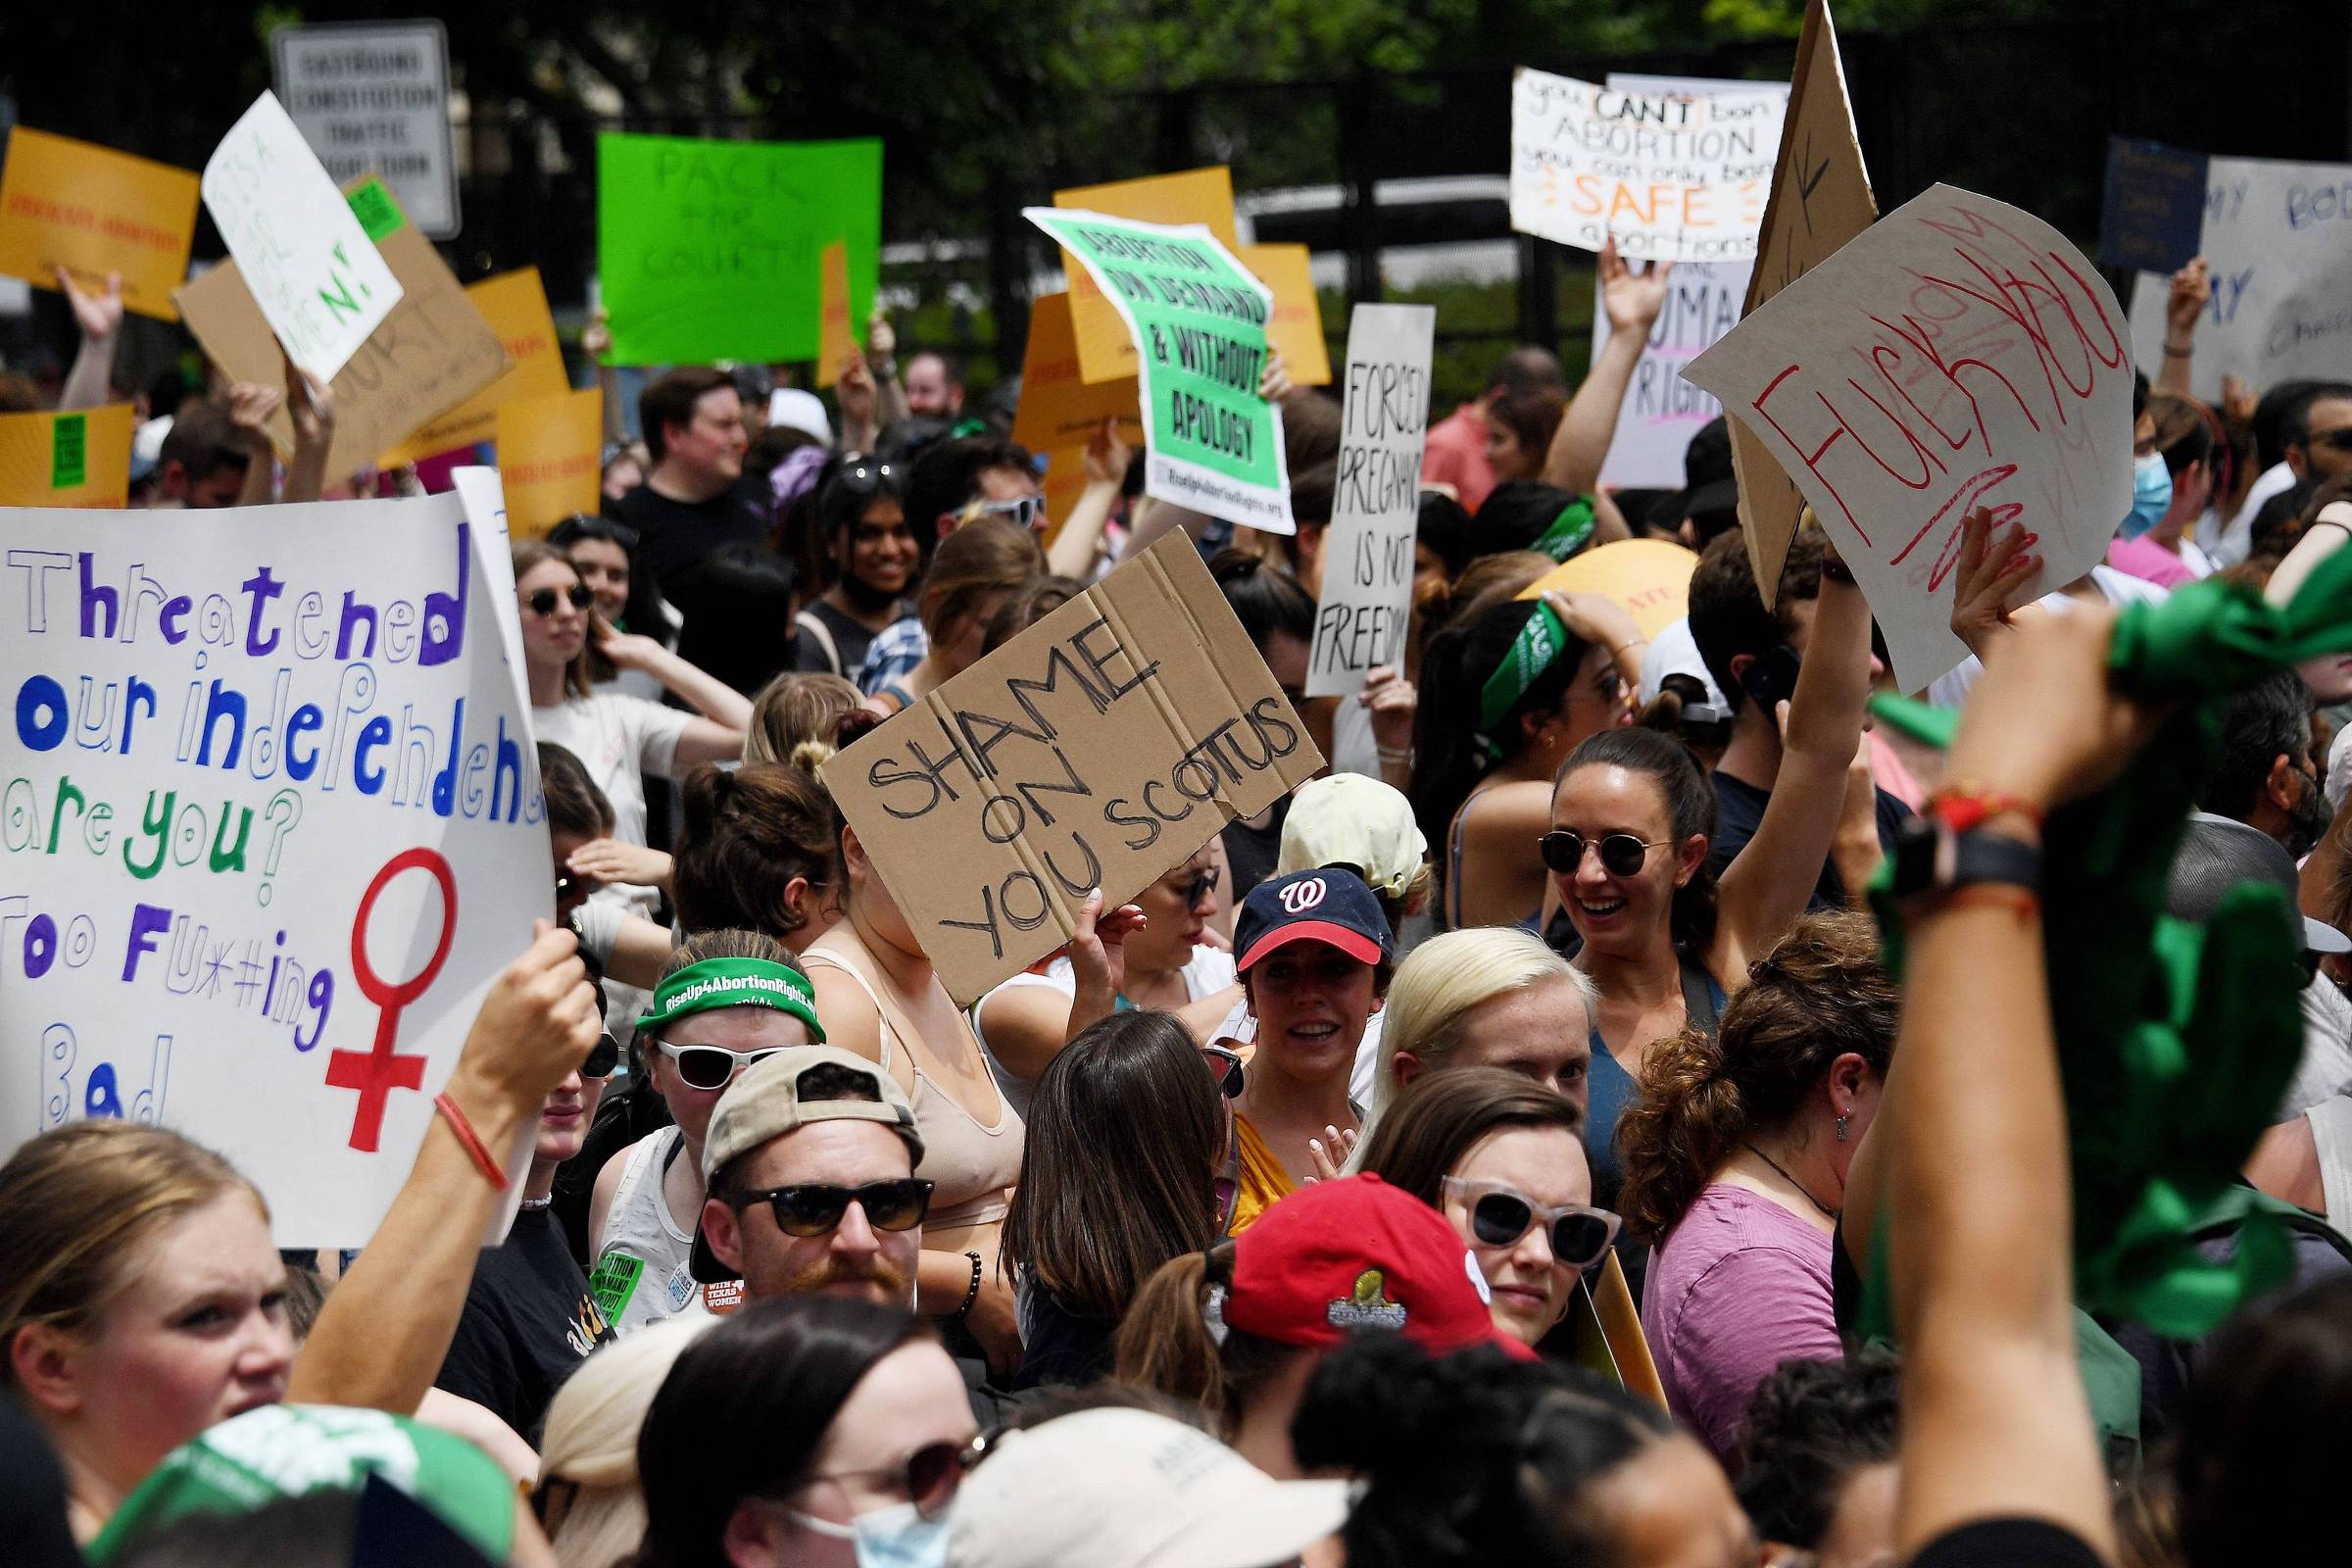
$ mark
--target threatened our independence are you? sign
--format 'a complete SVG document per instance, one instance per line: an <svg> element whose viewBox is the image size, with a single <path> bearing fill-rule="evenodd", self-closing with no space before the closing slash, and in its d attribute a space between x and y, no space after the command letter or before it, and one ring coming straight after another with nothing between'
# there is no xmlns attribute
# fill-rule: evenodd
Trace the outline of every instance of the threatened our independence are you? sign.
<svg viewBox="0 0 2352 1568"><path fill-rule="evenodd" d="M1099 886L1113 907L1196 853L1233 817L1254 814L1320 770L1324 760L1184 532L1179 529L827 761L819 773L952 996L963 1005L1068 941L1088 893Z"/></svg>
<svg viewBox="0 0 2352 1568"><path fill-rule="evenodd" d="M1258 389L1266 362L1273 294L1203 225L1158 225L1075 210L1029 208L1023 214L1079 260L1116 309L1135 340L1148 451L1144 490L1156 499L1262 531L1294 533L1280 417Z"/></svg>
<svg viewBox="0 0 2352 1568"><path fill-rule="evenodd" d="M518 663L505 653L515 611L496 476L462 468L457 492L426 498L181 512L163 529L149 512L8 510L0 521L0 1152L69 1120L107 1116L171 1126L220 1152L266 1196L280 1246L355 1246L367 1241L408 1173L473 1015L491 982L552 911L549 849Z"/></svg>

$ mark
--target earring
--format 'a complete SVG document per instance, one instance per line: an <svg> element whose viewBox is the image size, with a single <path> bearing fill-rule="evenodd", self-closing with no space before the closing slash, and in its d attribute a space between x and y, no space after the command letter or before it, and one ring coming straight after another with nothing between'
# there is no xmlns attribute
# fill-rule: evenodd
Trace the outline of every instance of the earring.
<svg viewBox="0 0 2352 1568"><path fill-rule="evenodd" d="M1847 1141L1849 1116L1841 1115L1837 1118L1836 1133L1837 1140L1841 1143Z"/></svg>

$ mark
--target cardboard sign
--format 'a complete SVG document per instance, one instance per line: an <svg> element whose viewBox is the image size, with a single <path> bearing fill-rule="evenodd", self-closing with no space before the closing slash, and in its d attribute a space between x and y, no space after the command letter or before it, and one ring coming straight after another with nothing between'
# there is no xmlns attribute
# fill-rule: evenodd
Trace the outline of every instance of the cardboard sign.
<svg viewBox="0 0 2352 1568"><path fill-rule="evenodd" d="M1788 111L1743 314L1749 315L1871 225L1877 215L1852 118L1835 28L1826 0L1810 0L1798 42ZM1744 541L1763 604L1771 608L1801 513L1802 494L1742 421L1733 418L1728 425Z"/></svg>
<svg viewBox="0 0 2352 1568"><path fill-rule="evenodd" d="M2158 271L2168 274L2183 267L2199 253L2209 175L2207 156L2151 141L2110 136L2103 191L2098 261L2104 266Z"/></svg>
<svg viewBox="0 0 2352 1568"><path fill-rule="evenodd" d="M1320 303L1311 274L1311 254L1304 244L1239 245L1235 254L1249 270L1274 293L1274 312L1268 327L1269 344L1281 354L1288 375L1296 385L1329 385L1333 376L1320 318Z"/></svg>
<svg viewBox="0 0 2352 1568"><path fill-rule="evenodd" d="M1279 416L1257 389L1265 362L1271 295L1205 227L1167 228L1079 212L1033 208L1023 212L1096 274L1139 347L1139 390L1147 426L1146 494L1267 532L1294 533Z"/></svg>
<svg viewBox="0 0 2352 1568"><path fill-rule="evenodd" d="M1400 666L1408 623L1419 506L1419 477L1428 421L1435 307L1357 305L1351 314L1344 396L1344 423L1333 511L1323 554L1323 576L1305 692L1308 697L1352 695L1375 665Z"/></svg>
<svg viewBox="0 0 2352 1568"><path fill-rule="evenodd" d="M1123 437L1132 445L1143 443L1139 381L1133 374L1115 380L1088 383L1081 374L1074 331L1071 295L1057 292L1039 296L1032 300L1028 335L1022 367L1020 392L1011 439L1035 452L1067 446L1082 450L1105 418L1119 418Z"/></svg>
<svg viewBox="0 0 2352 1568"><path fill-rule="evenodd" d="M272 32L276 89L290 116L333 179L344 184L372 173L382 177L402 209L429 237L454 238L461 228L458 177L452 131L446 34L438 19L281 27Z"/></svg>
<svg viewBox="0 0 2352 1568"><path fill-rule="evenodd" d="M2292 378L2352 379L2352 166L2219 157L2211 158L2200 248L2209 262L2212 297L2192 336L2191 390L2198 399L2218 404L2223 376L2233 374L2261 391ZM2142 272L2135 280L2131 315L2134 361L2152 373L2162 365L2169 277Z"/></svg>
<svg viewBox="0 0 2352 1568"><path fill-rule="evenodd" d="M1069 519L1088 483L1083 447L1067 447L1045 451L1046 466L1040 480L1047 511L1047 524L1039 539L1040 546L1049 550Z"/></svg>
<svg viewBox="0 0 2352 1568"><path fill-rule="evenodd" d="M323 380L333 380L402 298L402 284L275 97L266 91L232 128L205 165L201 184L203 199L263 316L295 364Z"/></svg>
<svg viewBox="0 0 2352 1568"><path fill-rule="evenodd" d="M149 512L10 512L0 659L17 722L0 729L6 829L0 840L0 1073L21 1090L0 1098L0 1150L85 1115L170 1125L222 1153L265 1194L281 1247L363 1244L404 1181L482 995L552 909L550 854L518 664L509 665L501 617L519 639L495 481L425 499L183 512L160 529Z"/></svg>
<svg viewBox="0 0 2352 1568"><path fill-rule="evenodd" d="M860 321L869 313L878 275L883 144L877 139L781 143L606 133L598 137L598 262L603 304L610 313L614 364L627 366L814 360L818 352L820 250L838 237L846 243L852 319Z"/></svg>
<svg viewBox="0 0 2352 1568"><path fill-rule="evenodd" d="M1624 606L1645 637L1653 638L1688 614L1689 585L1698 562L1697 554L1670 540L1629 539L1590 548L1536 580L1516 598L1535 599L1546 592L1602 594Z"/></svg>
<svg viewBox="0 0 2352 1568"><path fill-rule="evenodd" d="M0 416L0 507L121 508L127 506L128 471L134 427L133 407L124 404L84 411L49 411Z"/></svg>
<svg viewBox="0 0 2352 1568"><path fill-rule="evenodd" d="M337 420L326 472L332 477L354 472L498 378L509 365L497 335L470 303L433 247L413 225L404 223L383 233L378 244L399 289L399 302L354 359L332 379ZM226 262L184 287L176 297L187 323L209 356L233 380L283 385L283 365L261 307L246 286L239 265ZM270 420L270 433L281 452L292 452L292 422L282 408ZM390 201L372 179L355 190L354 201L379 214Z"/></svg>
<svg viewBox="0 0 2352 1568"><path fill-rule="evenodd" d="M1113 906L1191 856L1232 817L1255 813L1320 769L1324 762L1188 540L1178 530L826 762L819 774L888 885L948 992L962 1005L1067 941L1088 892L1099 886Z"/></svg>
<svg viewBox="0 0 2352 1568"><path fill-rule="evenodd" d="M1920 692L1968 654L1947 624L1964 514L1980 505L2031 531L2041 568L2020 584L2019 603L2066 585L2097 563L2132 502L2132 365L2125 316L2094 267L2050 226L2014 207L1939 184L1884 219L1747 318L1688 368L1797 481L1857 577L1885 633L1901 690Z"/></svg>
<svg viewBox="0 0 2352 1568"><path fill-rule="evenodd" d="M515 398L556 396L570 387L561 346L538 270L526 268L489 277L465 288L465 297L496 336L509 361L509 368L477 392L378 458L379 467L412 463L494 439L497 408Z"/></svg>
<svg viewBox="0 0 2352 1568"><path fill-rule="evenodd" d="M509 528L515 537L540 537L572 514L596 514L600 503L603 403L600 387L510 400L495 412L498 466L507 502Z"/></svg>
<svg viewBox="0 0 2352 1568"><path fill-rule="evenodd" d="M1787 98L1776 89L1702 95L1681 91L1632 92L1522 68L1514 74L1509 200L1512 228L1595 252L1614 236L1621 256L1678 261L1734 261L1753 259Z"/></svg>
<svg viewBox="0 0 2352 1568"><path fill-rule="evenodd" d="M186 171L18 124L9 134L5 167L0 169L0 271L43 288L56 289L55 270L62 266L85 291L103 292L108 272L120 272L124 309L167 321L178 318L170 296L185 277L199 196L199 177Z"/></svg>
<svg viewBox="0 0 2352 1568"><path fill-rule="evenodd" d="M1181 172L1055 191L1054 206L1163 225L1204 224L1229 250L1239 250L1229 169L1219 166ZM1120 316L1092 274L1065 252L1062 263L1068 281L1082 378L1089 383L1137 375L1137 347Z"/></svg>
<svg viewBox="0 0 2352 1568"><path fill-rule="evenodd" d="M846 241L836 240L826 245L820 254L818 372L820 380L829 383L842 375L844 368L860 352L851 311Z"/></svg>

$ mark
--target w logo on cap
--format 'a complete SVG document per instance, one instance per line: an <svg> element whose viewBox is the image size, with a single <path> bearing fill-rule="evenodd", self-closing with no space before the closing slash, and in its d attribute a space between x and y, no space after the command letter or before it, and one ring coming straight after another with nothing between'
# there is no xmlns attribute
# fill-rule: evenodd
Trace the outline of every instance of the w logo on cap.
<svg viewBox="0 0 2352 1568"><path fill-rule="evenodd" d="M1327 884L1322 876L1313 876L1280 888L1277 895L1286 911L1293 915L1301 914L1321 905L1327 895Z"/></svg>

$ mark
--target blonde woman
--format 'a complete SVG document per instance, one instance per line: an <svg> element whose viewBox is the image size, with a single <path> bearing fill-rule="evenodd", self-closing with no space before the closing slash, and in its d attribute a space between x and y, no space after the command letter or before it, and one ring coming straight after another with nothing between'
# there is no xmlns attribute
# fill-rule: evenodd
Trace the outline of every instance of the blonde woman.
<svg viewBox="0 0 2352 1568"><path fill-rule="evenodd" d="M811 773L832 754L837 724L842 715L860 706L864 699L851 680L828 672L793 671L776 675L755 696L743 759L747 765L765 762L790 763Z"/></svg>
<svg viewBox="0 0 2352 1568"><path fill-rule="evenodd" d="M1419 945L1396 971L1388 995L1369 1121L1375 1122L1400 1090L1428 1071L1475 1064L1506 1068L1552 1090L1586 1111L1592 1001L1592 984L1536 936L1519 927L1480 927L1441 934Z"/></svg>
<svg viewBox="0 0 2352 1568"><path fill-rule="evenodd" d="M648 1408L677 1356L716 1320L705 1316L662 1321L596 1354L561 1388L548 1410L538 1481L531 1501L562 1568L608 1568L636 1552L645 1533L646 1513L638 1469L638 1439Z"/></svg>

